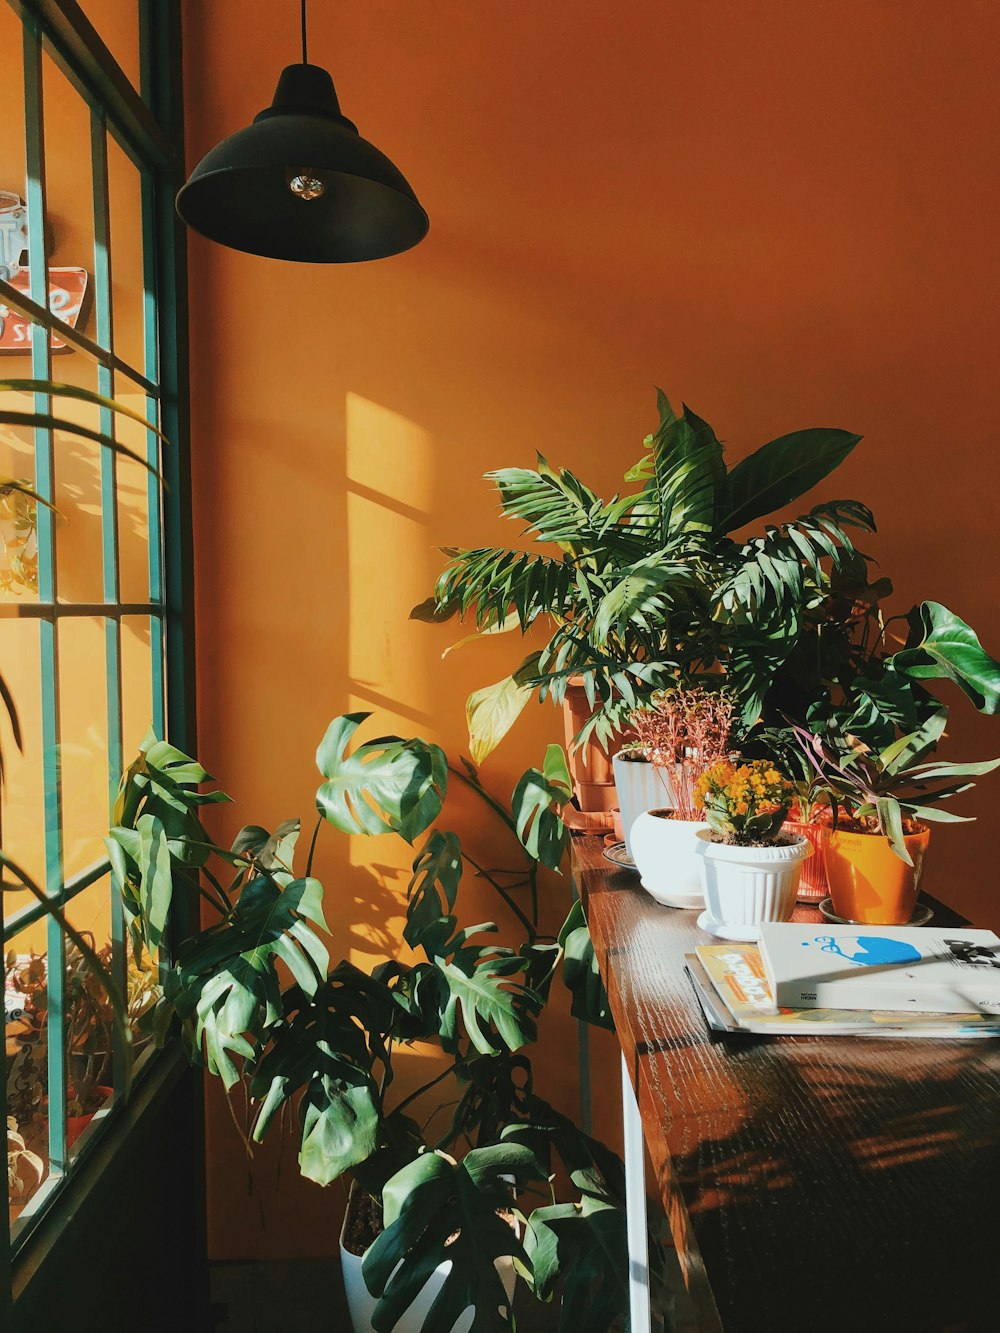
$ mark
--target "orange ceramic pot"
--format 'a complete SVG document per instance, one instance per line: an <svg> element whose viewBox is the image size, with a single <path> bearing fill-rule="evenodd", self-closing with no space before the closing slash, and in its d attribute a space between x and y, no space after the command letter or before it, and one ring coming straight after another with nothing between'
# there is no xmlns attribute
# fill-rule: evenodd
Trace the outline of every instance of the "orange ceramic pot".
<svg viewBox="0 0 1000 1333"><path fill-rule="evenodd" d="M866 924L907 924L913 915L930 834L928 827L921 826L918 832L904 836L904 843L913 863L909 865L894 853L887 838L883 835L830 829L826 832L826 871L834 912L850 921Z"/></svg>

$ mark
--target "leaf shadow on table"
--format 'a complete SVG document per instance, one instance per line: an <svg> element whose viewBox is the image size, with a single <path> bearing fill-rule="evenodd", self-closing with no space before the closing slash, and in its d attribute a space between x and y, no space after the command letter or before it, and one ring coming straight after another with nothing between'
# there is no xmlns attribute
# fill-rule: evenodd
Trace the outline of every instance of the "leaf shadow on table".
<svg viewBox="0 0 1000 1333"><path fill-rule="evenodd" d="M928 1333L995 1333L1000 1327L994 1219L1000 1188L1000 1043L874 1042L829 1039L776 1043L768 1056L769 1079L749 1074L760 1058L745 1061L744 1106L675 1117L669 1129L673 1179L685 1200L726 1330L896 1330L924 1330Z"/></svg>

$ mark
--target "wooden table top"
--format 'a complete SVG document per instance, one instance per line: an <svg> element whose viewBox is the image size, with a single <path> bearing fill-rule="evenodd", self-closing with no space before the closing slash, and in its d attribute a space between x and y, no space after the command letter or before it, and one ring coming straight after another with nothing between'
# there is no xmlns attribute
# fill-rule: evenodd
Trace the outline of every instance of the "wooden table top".
<svg viewBox="0 0 1000 1333"><path fill-rule="evenodd" d="M720 1036L709 1030L684 968L684 954L712 939L696 927L696 912L663 908L642 890L637 874L605 861L600 837L574 837L574 869L626 1061L631 1068L648 1149L701 1328L729 1333L860 1333L864 1330L952 1333L1000 1331L1000 1253L1000 1050L1000 1040L902 1040L864 1038ZM964 924L963 919L927 895L938 923Z"/></svg>

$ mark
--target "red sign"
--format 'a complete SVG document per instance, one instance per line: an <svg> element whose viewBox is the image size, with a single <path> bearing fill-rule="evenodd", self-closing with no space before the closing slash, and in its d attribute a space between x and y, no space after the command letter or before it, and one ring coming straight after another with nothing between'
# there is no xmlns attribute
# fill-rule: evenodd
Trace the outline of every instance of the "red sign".
<svg viewBox="0 0 1000 1333"><path fill-rule="evenodd" d="M75 328L80 318L88 286L88 274L85 269L74 267L53 267L48 269L49 279L49 310L70 328ZM31 352L30 333L31 322L18 312L12 310L0 300L0 353ZM30 279L28 270L21 268L9 278L10 286L26 296L30 296L29 285ZM50 344L53 352L67 350L67 345L53 331Z"/></svg>

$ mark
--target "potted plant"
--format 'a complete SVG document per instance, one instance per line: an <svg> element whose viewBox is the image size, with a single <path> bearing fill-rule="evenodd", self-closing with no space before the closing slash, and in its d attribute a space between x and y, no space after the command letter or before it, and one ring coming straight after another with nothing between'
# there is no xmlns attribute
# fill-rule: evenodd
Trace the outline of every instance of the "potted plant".
<svg viewBox="0 0 1000 1333"><path fill-rule="evenodd" d="M789 920L794 907L802 862L813 853L809 839L782 830L793 794L792 785L768 759L735 764L725 759L706 771L695 786L694 805L703 811L708 828L698 832L707 910L699 919L700 926L725 939L750 940L758 938L760 922Z"/></svg>
<svg viewBox="0 0 1000 1333"><path fill-rule="evenodd" d="M45 1164L40 1156L28 1148L15 1117L7 1116L7 1185L9 1212L9 1220L12 1224L44 1178L45 1174Z"/></svg>
<svg viewBox="0 0 1000 1333"><path fill-rule="evenodd" d="M569 470L556 470L539 456L537 469L507 468L487 474L499 491L502 511L557 552L503 548L447 548L449 560L432 597L411 613L422 620L473 619L476 635L546 629L549 638L502 681L474 692L466 706L473 757L478 763L497 745L533 694L565 706L578 795L620 743L630 713L657 691L712 671L725 671L742 728L754 725L778 670L810 627L810 615L831 593L833 577L858 559L848 529L873 530L872 514L861 504L843 501L821 504L799 519L769 526L759 538L731 535L816 486L849 454L861 437L836 429L807 429L775 439L729 469L713 428L686 407L679 416L659 391L659 428L644 441L649 451L625 476L633 489L606 502ZM615 803L610 793L603 794L604 809Z"/></svg>
<svg viewBox="0 0 1000 1333"><path fill-rule="evenodd" d="M798 727L793 730L816 776L818 791L830 808L830 824L824 828L826 870L834 912L849 921L870 924L904 924L912 919L930 837L929 821L966 822L966 818L936 808L939 802L972 788L971 779L1000 767L1000 760L958 764L929 758L943 734L948 710L940 709L923 726L876 753L856 737L849 737L838 747Z"/></svg>
<svg viewBox="0 0 1000 1333"><path fill-rule="evenodd" d="M207 896L212 919L181 943L165 975L154 1026L160 1040L167 1040L175 1022L190 1059L247 1094L254 1142L280 1124L295 1132L301 1174L323 1186L345 1176L357 1185L344 1243L345 1278L355 1296L355 1333L386 1332L427 1295L423 1333L448 1333L472 1306L478 1324L511 1326L510 1273L527 1299L548 1300L567 1283L575 1301L599 1301L610 1322L629 1307L622 1162L543 1100L534 1089L530 1051L553 984L561 971L576 1016L609 1026L607 1005L581 908L576 903L557 939L540 935L535 910L538 869L559 870L568 835L560 815L571 794L565 758L557 745L518 781L509 806L483 787L472 764L453 768L437 745L389 736L356 745L353 738L367 713L334 718L318 748L318 818L305 865L296 865L299 820L286 820L273 829L247 824L228 848L216 843L202 821L203 807L222 793L199 790L209 777L195 760L150 737L123 779L108 846L132 941L155 953L180 899ZM317 835L328 823L345 834L400 837L416 846L400 955L365 972L347 961L332 966L323 941L323 888L312 872ZM485 860L438 823L449 782L463 783L505 829L519 873L487 869ZM502 941L495 923L462 927L457 914L465 865L495 893L517 927L513 942ZM431 1078L405 1095L396 1090L398 1055L416 1044L433 1062ZM530 1187L552 1202L520 1212ZM359 1247L367 1306L355 1281Z"/></svg>
<svg viewBox="0 0 1000 1333"><path fill-rule="evenodd" d="M622 774L623 825L631 825L630 849L645 888L660 902L672 907L688 908L704 906L703 884L696 832L707 827L695 803L695 793L702 774L727 755L733 720L733 704L726 691L697 685L687 689L672 689L654 694L648 707L632 713L631 724L638 736L639 761L616 757L616 774ZM644 772L659 786L649 805L630 805L632 800L643 795L631 780L632 771Z"/></svg>

